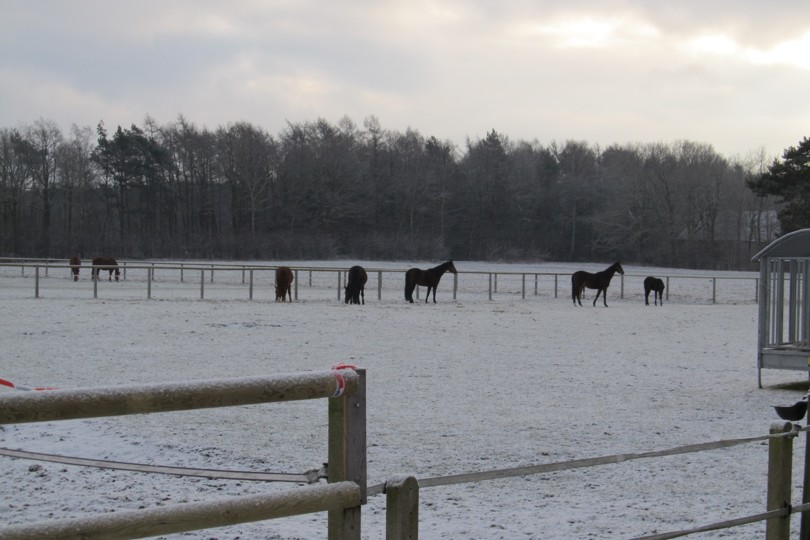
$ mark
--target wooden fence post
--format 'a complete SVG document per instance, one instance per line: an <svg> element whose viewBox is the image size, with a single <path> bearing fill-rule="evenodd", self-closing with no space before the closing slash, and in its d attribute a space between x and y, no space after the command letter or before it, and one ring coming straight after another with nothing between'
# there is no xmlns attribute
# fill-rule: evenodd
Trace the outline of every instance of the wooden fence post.
<svg viewBox="0 0 810 540"><path fill-rule="evenodd" d="M803 476L802 504L807 504L810 500L810 431L805 431L805 456ZM801 513L800 528L800 540L810 540L810 512L805 511ZM810 416L806 420L806 425L810 428Z"/></svg>
<svg viewBox="0 0 810 540"><path fill-rule="evenodd" d="M382 278L383 274L382 271L378 271L378 282L377 286L378 300L381 300L382 288Z"/></svg>
<svg viewBox="0 0 810 540"><path fill-rule="evenodd" d="M774 437L769 440L769 455L767 501L767 511L790 508L792 475L793 437ZM790 540L790 514L785 516L768 519L766 525L766 540ZM771 424L770 433L774 435L793 431L793 425L789 422Z"/></svg>
<svg viewBox="0 0 810 540"><path fill-rule="evenodd" d="M413 476L397 476L388 480L385 487L386 499L386 540L418 540L418 523L419 487L417 479Z"/></svg>
<svg viewBox="0 0 810 540"><path fill-rule="evenodd" d="M328 540L360 540L361 528L361 506L367 502L366 413L366 369L356 369L359 379L359 383L355 392L335 397L329 399L329 441L327 473L329 483L348 481L355 482L360 487L361 497L360 505L340 510L331 510L328 514Z"/></svg>
<svg viewBox="0 0 810 540"><path fill-rule="evenodd" d="M200 296L201 300L204 299L204 292L205 282L204 269L201 269L200 288Z"/></svg>

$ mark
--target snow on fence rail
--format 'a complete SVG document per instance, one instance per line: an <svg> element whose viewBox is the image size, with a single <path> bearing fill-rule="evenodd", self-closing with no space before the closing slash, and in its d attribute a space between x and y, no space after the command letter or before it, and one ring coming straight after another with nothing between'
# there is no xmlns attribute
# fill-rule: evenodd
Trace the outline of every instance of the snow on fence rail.
<svg viewBox="0 0 810 540"><path fill-rule="evenodd" d="M145 283L147 300L155 293L188 298L198 288L200 298L232 299L236 296L253 300L258 298L273 299L275 265L130 261L120 261L121 280L136 283ZM570 272L482 271L459 270L457 275L446 275L439 292L446 294L449 281L454 301L460 298L480 298L484 292L490 302L500 297L525 299L529 297L570 298ZM658 276L665 281L665 300L683 303L758 302L759 277L678 274ZM299 301L299 288L307 288L307 298L342 300L348 268L321 266L294 266L293 299ZM0 275L24 277L34 275L34 296L39 298L42 282L52 274L62 272L56 283L69 279L71 266L62 260L23 260L0 258ZM366 287L370 292L376 289L378 300L382 300L384 290L387 297L401 298L406 268L397 269L366 267L370 279ZM626 273L614 277L609 294L625 299L643 299L643 281L647 274ZM93 298L99 297L99 283L93 280ZM415 298L420 299L420 288L416 287ZM110 295L109 289L101 294ZM71 284L70 292L77 288Z"/></svg>
<svg viewBox="0 0 810 540"><path fill-rule="evenodd" d="M352 368L273 377L233 379L35 392L21 392L0 396L0 424L21 423L174 411L324 398L329 398L328 485L303 487L272 495L245 496L157 509L120 512L113 514L0 528L0 538L17 540L47 538L137 538L182 532L315 512L328 511L329 540L360 539L360 506L366 503L365 370Z"/></svg>

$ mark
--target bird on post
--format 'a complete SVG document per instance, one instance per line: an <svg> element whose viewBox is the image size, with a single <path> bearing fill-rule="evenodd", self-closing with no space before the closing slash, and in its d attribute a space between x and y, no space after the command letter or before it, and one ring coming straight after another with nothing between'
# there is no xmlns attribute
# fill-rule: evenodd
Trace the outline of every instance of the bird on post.
<svg viewBox="0 0 810 540"><path fill-rule="evenodd" d="M777 414L781 419L794 422L803 419L807 413L808 399L806 394L800 401L790 406L773 406Z"/></svg>

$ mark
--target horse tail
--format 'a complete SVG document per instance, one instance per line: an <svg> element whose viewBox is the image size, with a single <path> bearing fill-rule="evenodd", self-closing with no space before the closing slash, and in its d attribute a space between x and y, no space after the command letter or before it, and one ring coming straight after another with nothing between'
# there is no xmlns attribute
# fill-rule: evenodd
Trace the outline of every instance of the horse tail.
<svg viewBox="0 0 810 540"><path fill-rule="evenodd" d="M413 279L413 273L410 271L406 272L405 289L404 291L405 299L411 303L414 302L412 294L415 287L415 279Z"/></svg>

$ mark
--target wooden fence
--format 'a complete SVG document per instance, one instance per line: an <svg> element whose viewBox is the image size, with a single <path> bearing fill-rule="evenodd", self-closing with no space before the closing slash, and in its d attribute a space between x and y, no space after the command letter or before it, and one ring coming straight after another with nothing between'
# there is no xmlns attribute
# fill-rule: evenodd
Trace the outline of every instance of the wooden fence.
<svg viewBox="0 0 810 540"><path fill-rule="evenodd" d="M253 301L259 281L266 290L273 287L275 265L246 265L215 263L193 263L130 261L120 261L121 279L144 282L146 298L153 298L153 287L167 283L194 284L199 287L199 299L206 299L206 284L222 283L247 289L246 298ZM479 297L486 292L488 300L493 301L498 295L511 298L518 296L522 299L543 295L555 298L570 298L570 273L544 272L468 271L460 270L458 274L445 276L445 280L452 280L452 297L455 301L461 293ZM755 276L749 277L694 275L666 275L661 277L665 282L665 299L669 302L672 296L691 302L718 303L718 283L720 286L719 298L726 302L758 302L759 278ZM348 269L335 267L294 267L293 298L298 301L300 286L312 289L333 290L333 298L342 300ZM56 272L67 278L71 267L65 261L0 259L0 268L19 268L18 276L34 275L34 296L40 298L41 280ZM402 277L407 269L366 268L369 276L368 288L377 292L377 299L382 300L384 291L397 299L402 297ZM612 296L618 288L619 298L643 298L642 282L646 274L616 275L609 291ZM99 297L99 283L92 280L92 292L94 299ZM420 288L416 287L415 298L420 299ZM245 296L245 291L232 294ZM83 265L89 270L93 265Z"/></svg>
<svg viewBox="0 0 810 540"><path fill-rule="evenodd" d="M119 512L93 517L0 527L0 538L11 540L119 538L140 538L323 511L328 511L328 539L333 540L360 540L360 508L366 501L366 416L365 369L341 369L331 371L306 373L264 378L242 378L182 383L35 392L17 392L0 396L0 424L22 423L174 411L324 398L329 398L329 439L327 473L329 484L301 487L277 494L239 497L156 509Z"/></svg>
<svg viewBox="0 0 810 540"><path fill-rule="evenodd" d="M175 533L316 512L328 511L328 539L360 540L361 506L372 496L386 494L386 540L418 539L419 491L425 488L554 472L720 449L768 440L769 444L767 507L765 512L688 529L645 536L637 540L662 540L766 521L766 540L787 540L790 535L790 520L793 513L802 513L801 539L810 538L808 476L810 472L810 438L806 438L805 461L805 482L801 504L792 505L793 442L799 433L809 431L789 422L772 424L769 435L689 445L666 450L608 456L418 479L408 475L391 476L384 484L366 486L366 398L365 369L345 369L262 378L243 378L182 383L35 392L17 392L0 396L0 424L20 423L173 411L323 398L329 398L329 457L327 467L328 485L300 487L280 494L236 497L205 503L182 504L166 508L119 512L97 516L0 528L0 538L16 540L46 538L137 538Z"/></svg>
<svg viewBox="0 0 810 540"><path fill-rule="evenodd" d="M623 454L520 467L459 474L440 477L417 478L413 476L403 475L392 477L387 483L368 487L368 496L387 493L386 512L387 540L405 540L418 538L418 513L420 489L454 484L469 483L592 467L609 464L622 463L640 459L654 458L714 450L769 440L767 508L764 512L688 529L637 537L632 540L667 540L715 530L727 529L766 520L766 540L789 540L791 514L802 513L800 539L807 540L810 536L810 496L808 483L810 471L810 437L807 438L805 461L805 483L801 504L793 506L791 500L793 441L800 432L809 430L787 422L773 424L767 436L702 443L665 450L630 454Z"/></svg>

